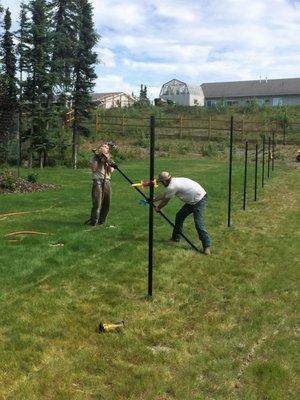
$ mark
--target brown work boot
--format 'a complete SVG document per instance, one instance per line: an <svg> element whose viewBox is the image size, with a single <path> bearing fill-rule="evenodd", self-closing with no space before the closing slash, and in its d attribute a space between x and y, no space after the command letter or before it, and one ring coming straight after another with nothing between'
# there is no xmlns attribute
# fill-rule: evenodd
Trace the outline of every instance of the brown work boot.
<svg viewBox="0 0 300 400"><path fill-rule="evenodd" d="M203 254L210 256L211 254L211 252L210 247L207 247L203 249Z"/></svg>

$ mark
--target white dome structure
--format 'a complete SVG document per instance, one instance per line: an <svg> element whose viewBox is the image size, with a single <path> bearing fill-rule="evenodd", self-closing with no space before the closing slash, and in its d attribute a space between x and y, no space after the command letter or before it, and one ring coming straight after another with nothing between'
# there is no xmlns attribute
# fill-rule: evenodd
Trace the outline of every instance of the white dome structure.
<svg viewBox="0 0 300 400"><path fill-rule="evenodd" d="M199 105L200 106L204 106L204 95L201 86L193 85L180 81L176 79L172 79L172 80L164 84L161 89L159 96L161 100L166 101L170 101L178 105L191 106Z"/></svg>

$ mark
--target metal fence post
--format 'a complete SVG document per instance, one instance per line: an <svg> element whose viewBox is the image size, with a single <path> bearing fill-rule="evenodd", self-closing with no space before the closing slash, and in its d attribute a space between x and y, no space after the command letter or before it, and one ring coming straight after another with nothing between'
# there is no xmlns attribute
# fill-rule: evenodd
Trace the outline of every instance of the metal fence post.
<svg viewBox="0 0 300 400"><path fill-rule="evenodd" d="M229 184L228 193L228 227L230 227L231 223L231 205L232 185L232 165L233 145L233 116L231 116L230 127L230 142L229 161L229 181L228 186Z"/></svg>
<svg viewBox="0 0 300 400"><path fill-rule="evenodd" d="M99 125L99 119L98 110L96 110L96 133L98 133Z"/></svg>
<svg viewBox="0 0 300 400"><path fill-rule="evenodd" d="M270 169L271 153L271 139L269 135L268 140L268 157L267 172L267 176L269 179L270 175Z"/></svg>
<svg viewBox="0 0 300 400"><path fill-rule="evenodd" d="M274 171L275 157L275 132L273 132L272 135L272 171Z"/></svg>
<svg viewBox="0 0 300 400"><path fill-rule="evenodd" d="M153 207L152 207L154 195L154 185L150 185L150 193L149 204L150 202L149 211L149 234L148 257L148 296L152 296L153 280ZM154 170L155 136L155 117L151 115L150 120L150 174L149 179L150 177L150 182L154 182Z"/></svg>
<svg viewBox="0 0 300 400"><path fill-rule="evenodd" d="M246 140L245 145L245 155L244 172L244 187L243 204L243 210L247 209L246 208L246 201L247 183L247 169L248 151L248 143Z"/></svg>
<svg viewBox="0 0 300 400"><path fill-rule="evenodd" d="M244 120L244 116L242 119L242 138L244 138L245 131Z"/></svg>
<svg viewBox="0 0 300 400"><path fill-rule="evenodd" d="M255 174L254 191L254 201L257 201L257 192L258 170L258 144L256 141L255 150Z"/></svg>
<svg viewBox="0 0 300 400"><path fill-rule="evenodd" d="M183 118L181 115L180 120L180 139L182 139L183 131Z"/></svg>
<svg viewBox="0 0 300 400"><path fill-rule="evenodd" d="M265 137L263 134L263 139L262 156L262 187L264 187L264 183L265 167Z"/></svg>
<svg viewBox="0 0 300 400"><path fill-rule="evenodd" d="M124 137L125 133L125 118L123 113L122 118L122 134Z"/></svg>

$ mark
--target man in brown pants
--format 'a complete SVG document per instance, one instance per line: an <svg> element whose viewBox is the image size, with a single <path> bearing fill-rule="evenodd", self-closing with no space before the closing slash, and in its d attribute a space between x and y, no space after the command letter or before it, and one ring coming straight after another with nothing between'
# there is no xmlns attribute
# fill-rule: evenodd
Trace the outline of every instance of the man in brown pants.
<svg viewBox="0 0 300 400"><path fill-rule="evenodd" d="M109 163L110 158L111 158L109 146L107 143L102 143L99 148L94 150L94 155L91 161L92 178L93 182L92 187L92 208L91 213L90 224L93 226L104 223L108 214L110 206L111 192L110 179L111 173L114 169Z"/></svg>

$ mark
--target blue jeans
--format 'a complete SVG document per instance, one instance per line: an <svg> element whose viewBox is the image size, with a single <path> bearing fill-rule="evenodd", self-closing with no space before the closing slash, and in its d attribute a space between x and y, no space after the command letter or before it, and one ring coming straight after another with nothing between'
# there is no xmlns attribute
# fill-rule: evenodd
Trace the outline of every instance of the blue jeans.
<svg viewBox="0 0 300 400"><path fill-rule="evenodd" d="M180 239L180 235L182 232L183 224L188 215L193 214L195 225L200 241L202 242L203 248L209 247L211 243L211 240L209 235L205 228L204 221L204 213L207 201L207 195L205 195L199 202L193 205L186 204L180 209L176 215L175 224L174 231L173 229L172 239L176 240Z"/></svg>

